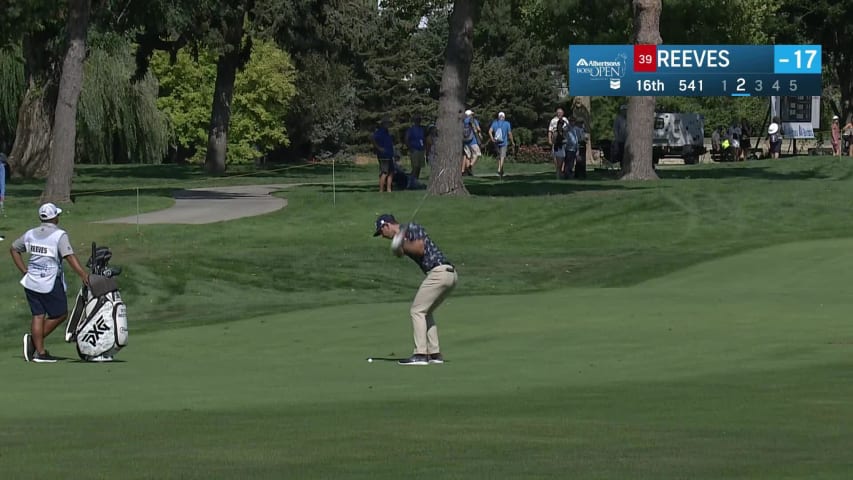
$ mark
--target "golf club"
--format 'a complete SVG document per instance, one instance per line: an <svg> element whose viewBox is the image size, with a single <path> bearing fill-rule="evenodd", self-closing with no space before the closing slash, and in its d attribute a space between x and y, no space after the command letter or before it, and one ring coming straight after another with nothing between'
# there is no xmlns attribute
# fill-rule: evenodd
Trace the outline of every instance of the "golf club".
<svg viewBox="0 0 853 480"><path fill-rule="evenodd" d="M410 222L414 222L416 216L423 205L426 199L429 195L429 191L425 191L425 192L414 212L410 218ZM445 167L440 170L435 179L437 181L447 168Z"/></svg>

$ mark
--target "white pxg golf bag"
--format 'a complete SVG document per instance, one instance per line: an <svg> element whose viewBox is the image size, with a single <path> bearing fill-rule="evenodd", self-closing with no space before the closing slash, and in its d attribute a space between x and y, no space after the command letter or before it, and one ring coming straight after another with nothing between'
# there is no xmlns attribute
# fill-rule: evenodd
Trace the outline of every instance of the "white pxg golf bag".
<svg viewBox="0 0 853 480"><path fill-rule="evenodd" d="M108 247L98 247L92 242L92 254L85 266L90 267L89 286L82 285L66 327L65 341L69 343L76 342L77 353L82 360L95 362L112 361L114 356L127 344L128 338L126 307L120 294L116 278L121 272L121 268L107 266L112 255Z"/></svg>

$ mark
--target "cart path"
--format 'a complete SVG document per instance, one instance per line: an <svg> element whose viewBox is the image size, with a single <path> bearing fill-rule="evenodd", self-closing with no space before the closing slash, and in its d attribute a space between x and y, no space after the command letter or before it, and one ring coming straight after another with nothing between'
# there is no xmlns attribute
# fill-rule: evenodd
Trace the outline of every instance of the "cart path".
<svg viewBox="0 0 853 480"><path fill-rule="evenodd" d="M99 221L94 223L153 224L207 224L266 214L282 209L288 204L286 199L271 195L271 193L300 184L274 184L270 185L253 185L218 187L209 187L176 191L173 195L176 203L168 209L136 215Z"/></svg>

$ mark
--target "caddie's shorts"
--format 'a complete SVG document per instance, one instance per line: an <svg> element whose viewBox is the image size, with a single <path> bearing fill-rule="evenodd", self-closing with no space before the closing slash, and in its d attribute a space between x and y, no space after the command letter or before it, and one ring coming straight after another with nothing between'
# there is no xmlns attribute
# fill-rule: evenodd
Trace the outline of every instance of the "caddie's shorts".
<svg viewBox="0 0 853 480"><path fill-rule="evenodd" d="M380 175L386 175L391 173L392 169L393 160L384 158L377 158L380 166Z"/></svg>
<svg viewBox="0 0 853 480"><path fill-rule="evenodd" d="M28 301L32 315L34 316L47 315L48 318L56 318L66 314L68 309L66 294L61 277L57 276L57 278L52 291L48 293L41 293L25 288L26 297Z"/></svg>

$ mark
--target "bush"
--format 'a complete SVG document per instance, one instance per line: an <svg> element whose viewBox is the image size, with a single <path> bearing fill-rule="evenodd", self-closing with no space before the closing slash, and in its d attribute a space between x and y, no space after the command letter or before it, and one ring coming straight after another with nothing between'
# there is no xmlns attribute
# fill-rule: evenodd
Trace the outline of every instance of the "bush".
<svg viewBox="0 0 853 480"><path fill-rule="evenodd" d="M529 145L533 143L533 133L530 129L523 127L519 127L517 128L513 128L512 135L513 133L513 138L518 145Z"/></svg>
<svg viewBox="0 0 853 480"><path fill-rule="evenodd" d="M515 163L550 163L552 160L550 148L537 145L521 145L513 157Z"/></svg>

